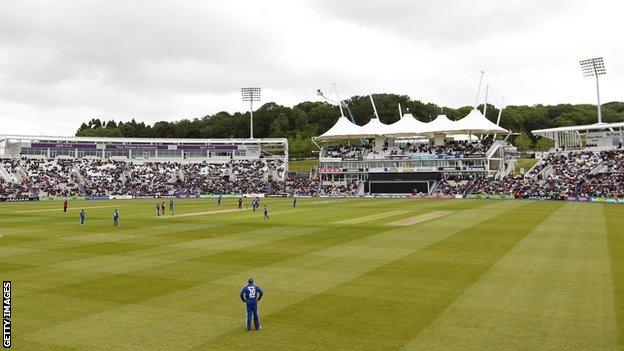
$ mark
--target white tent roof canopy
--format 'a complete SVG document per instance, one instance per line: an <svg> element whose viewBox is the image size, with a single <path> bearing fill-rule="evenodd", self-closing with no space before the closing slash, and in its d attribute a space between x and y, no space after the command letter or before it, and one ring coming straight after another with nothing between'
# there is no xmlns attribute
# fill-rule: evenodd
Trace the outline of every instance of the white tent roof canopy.
<svg viewBox="0 0 624 351"><path fill-rule="evenodd" d="M405 136L407 137L412 136L416 133L423 132L426 125L426 123L417 120L412 114L408 113L404 114L400 120L388 126L388 130L386 132L386 136L401 137Z"/></svg>
<svg viewBox="0 0 624 351"><path fill-rule="evenodd" d="M372 117L368 123L361 127L360 132L360 137L374 137L387 135L385 134L390 131L390 125L384 124L378 118Z"/></svg>
<svg viewBox="0 0 624 351"><path fill-rule="evenodd" d="M454 126L456 130L464 132L466 134L495 134L493 133L503 134L508 133L508 131L492 122L485 117L479 110L473 108L467 116L455 122Z"/></svg>
<svg viewBox="0 0 624 351"><path fill-rule="evenodd" d="M440 115L434 120L428 123L422 122L416 119L410 114L406 114L398 121L392 124L384 124L376 118L372 118L366 125L360 126L353 124L344 117L340 117L334 126L316 139L323 140L350 139L380 137L392 138L399 137L417 137L430 136L436 134L445 134L449 135L464 134L480 135L493 134L508 134L510 132L490 121L480 112L474 108L467 116L459 120L455 121L450 120L446 115Z"/></svg>
<svg viewBox="0 0 624 351"><path fill-rule="evenodd" d="M333 126L323 134L316 138L323 140L349 139L354 138L359 138L361 134L362 127L355 124L349 121L345 116L341 116Z"/></svg>
<svg viewBox="0 0 624 351"><path fill-rule="evenodd" d="M457 122L451 120L445 115L438 115L434 120L428 123L425 123L423 130L419 133L424 134L438 134L451 133L456 131L455 126Z"/></svg>

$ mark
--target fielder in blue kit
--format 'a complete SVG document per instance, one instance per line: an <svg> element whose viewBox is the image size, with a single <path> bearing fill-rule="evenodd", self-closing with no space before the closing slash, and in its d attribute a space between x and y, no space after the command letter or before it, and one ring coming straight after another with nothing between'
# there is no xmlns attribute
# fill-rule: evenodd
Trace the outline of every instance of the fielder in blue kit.
<svg viewBox="0 0 624 351"><path fill-rule="evenodd" d="M242 301L246 304L246 325L247 331L251 331L251 321L253 316L254 325L256 330L260 330L261 328L258 315L258 308L257 304L261 299L263 295L263 291L260 286L254 284L254 280L250 278L247 284L242 289L240 293L240 297Z"/></svg>

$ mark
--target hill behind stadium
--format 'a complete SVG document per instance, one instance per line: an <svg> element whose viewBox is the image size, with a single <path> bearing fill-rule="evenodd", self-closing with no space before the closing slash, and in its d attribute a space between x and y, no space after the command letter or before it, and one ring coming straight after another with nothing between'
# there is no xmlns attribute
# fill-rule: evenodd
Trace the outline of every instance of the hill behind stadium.
<svg viewBox="0 0 624 351"><path fill-rule="evenodd" d="M152 125L134 121L103 121L96 118L82 124L76 132L76 136L142 137L157 138L244 138L249 136L249 114L221 112L210 115L190 120L186 119L175 122L158 122ZM296 105L291 108L273 103L266 103L254 113L254 133L256 137L263 138L269 137L288 138L292 157L311 157L316 148L309 138L322 134L333 125L340 114L337 107L326 103L308 101ZM514 139L514 143L521 150L536 148L544 151L552 146L548 144L539 144L530 131L536 129L585 124L593 123L596 119L596 105L582 105L561 104L557 105L506 106L501 121L501 127L523 135ZM450 108L414 100L405 95L389 94L373 94L380 118L383 123L392 123L399 119L397 104L401 103L405 111L408 111L421 121L429 121L442 112L452 120L465 116L473 107ZM362 125L368 122L373 113L368 96L355 96L345 101L350 108L358 125ZM624 102L611 102L602 105L604 122L613 122L624 121ZM488 105L486 118L495 122L499 111L496 106Z"/></svg>

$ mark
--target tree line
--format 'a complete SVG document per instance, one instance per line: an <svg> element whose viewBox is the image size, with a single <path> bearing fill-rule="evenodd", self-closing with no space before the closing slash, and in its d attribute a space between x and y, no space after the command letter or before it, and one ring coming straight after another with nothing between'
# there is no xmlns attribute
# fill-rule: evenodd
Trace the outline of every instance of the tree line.
<svg viewBox="0 0 624 351"><path fill-rule="evenodd" d="M174 138L249 138L249 113L239 113L219 112L202 118L186 119L172 122L162 121L149 125L132 119L126 122L113 120L107 121L94 118L82 124L75 136ZM339 107L325 102L314 102L306 101L291 107L282 106L273 102L266 103L254 112L254 137L261 138L271 137L288 138L290 153L293 158L313 157L318 149L311 140L311 137L320 135L332 126L340 115ZM518 134L513 137L513 142L520 150L543 149L549 147L549 143L543 140L539 140L529 131L538 129L596 123L597 119L596 105L586 104L539 105L506 106L502 113L501 126ZM468 114L472 107L466 106L454 109L411 99L408 95L386 94L374 94L373 96L380 119L383 123L393 123L399 119L398 103L402 106L403 113L411 113L418 119L425 122L431 121L439 114L445 114L452 120L457 120ZM347 117L353 116L357 124L362 125L368 122L373 115L373 110L368 96L354 96L345 101L350 111L344 110ZM602 106L603 122L617 122L624 121L624 102L610 102ZM488 104L486 117L495 123L499 112L495 106Z"/></svg>

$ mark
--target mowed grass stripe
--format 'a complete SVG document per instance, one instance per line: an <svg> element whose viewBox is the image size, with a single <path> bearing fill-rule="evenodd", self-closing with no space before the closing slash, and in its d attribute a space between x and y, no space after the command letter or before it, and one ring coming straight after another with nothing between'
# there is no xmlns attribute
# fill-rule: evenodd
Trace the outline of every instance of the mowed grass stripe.
<svg viewBox="0 0 624 351"><path fill-rule="evenodd" d="M39 295L55 296L57 303L64 304L77 298L86 309L89 300L95 308L91 313L81 313L62 321L66 322L102 311L98 307L101 301L107 302L111 307L120 308L125 305L132 304L196 285L208 278L216 279L228 274L245 269L252 265L259 267L296 256L296 252L285 255L260 255L254 251L269 247L288 248L302 235L311 235L324 228L304 228L298 233L294 233L289 237L278 235L267 236L271 241L260 241L256 238L238 243L245 244L237 249L221 250L208 255L208 252L181 255L175 260L163 260L153 257L148 259L125 257L118 255L112 255L108 257L95 257L68 267L62 265L65 271L72 272L83 270L92 273L88 275L68 275L64 285L47 281L47 285L57 285L49 289L38 290ZM255 262L241 261L240 257L255 257ZM52 267L42 267L41 269L56 269L60 271L60 264ZM30 333L37 331L35 327L31 326L26 330ZM294 245L301 251L306 245ZM349 240L346 235L336 240ZM122 272L131 273L104 274L103 273ZM229 256L229 265L224 263ZM250 251L241 250L247 247ZM249 231L246 235L253 235ZM202 264L203 259L207 264ZM305 242L300 240L299 244Z"/></svg>
<svg viewBox="0 0 624 351"><path fill-rule="evenodd" d="M68 207L67 211L79 211L83 209L87 210L91 209L110 208L120 208L129 205L119 204L112 205L97 205L93 206L75 207ZM52 212L62 212L61 205L60 201L58 207L42 209L27 210L23 210L13 211L15 213L29 213Z"/></svg>
<svg viewBox="0 0 624 351"><path fill-rule="evenodd" d="M391 211L384 212L371 214L343 220L332 222L335 224L357 224L374 221L382 219L386 219L386 218L399 216L411 212L407 210L395 210Z"/></svg>
<svg viewBox="0 0 624 351"><path fill-rule="evenodd" d="M466 227L486 221L502 213L513 210L522 205L518 202L511 202L498 205L481 201L475 209L459 212L454 215L455 225L451 223L445 226L434 226L429 223L415 226L420 227L417 233L407 233L403 230L393 229L373 236L369 236L353 242L332 246L313 254L287 261L256 271L234 275L217 283L234 290L239 288L239 283L244 276L253 272L264 281L264 289L271 292L270 298L261 307L265 322L275 331L262 337L262 341L257 343L245 338L239 322L232 326L223 326L211 331L213 339L196 350L233 350L240 346L258 349L277 349L289 340L298 340L295 348L312 349L352 349L349 345L350 340L344 340L344 335L333 335L331 331L315 331L306 321L296 325L292 320L281 318L283 312L290 316L292 310L302 314L299 319L332 318L325 309L318 309L310 303L315 296L323 294L389 263L402 258L459 232ZM204 305L208 312L217 315L229 315L236 306L236 300L231 303L225 303L212 306ZM319 344L319 339L327 339L338 344L326 345ZM357 335L358 338L366 338L364 326ZM330 323L333 327L333 332L340 330L342 326ZM182 303L175 308L187 309ZM181 296L175 301L187 301ZM307 333L302 338L298 333ZM354 290L349 292L356 296ZM458 227L457 223L464 225Z"/></svg>
<svg viewBox="0 0 624 351"><path fill-rule="evenodd" d="M192 240L195 236L191 235L184 250L171 246L156 247L142 250L134 250L131 241L127 241L129 248L121 247L121 252L113 254L109 251L102 257L92 256L87 259L69 261L53 266L56 270L63 269L70 271L80 270L93 273L93 279L85 279L83 275L78 276L79 280L72 283L76 286L91 285L99 287L81 291L76 297L95 291L92 297L97 299L98 293L104 291L98 286L112 285L117 276L121 279L127 279L125 272L140 278L142 274L164 278L183 275L185 281L188 276L192 282L198 277L203 278L211 277L216 278L250 267L260 267L263 260L270 264L293 257L292 253L284 256L275 251L272 255L259 255L258 249L270 247L279 249L283 252L297 252L307 247L297 237L303 234L313 234L322 230L328 231L323 235L318 235L310 239L313 242L327 244L330 239L342 242L359 238L367 233L348 233L354 235L342 235L334 230L321 227L299 227L289 226L287 230L281 226L265 223L266 228L249 230L249 226L237 224L229 226L225 224L216 228L210 228L210 232L217 232L221 234L216 238ZM52 285L57 285L51 290L43 290L48 293L59 293L69 287L70 279L61 286L56 280ZM85 248L70 246L70 251L91 251L95 245L85 242ZM227 265L220 262L227 256L231 256L230 261L240 261L248 265ZM109 238L105 236L106 251L126 242L116 242L110 247ZM260 261L249 262L239 259L243 257L258 257ZM315 216L322 218L324 211L316 211ZM205 265L200 264L199 257L206 261ZM115 275L97 274L95 273L118 273ZM130 295L142 295L126 291ZM213 276L216 269L218 276ZM166 234L159 233L158 237ZM208 232L202 236L209 236ZM127 240L125 236L120 240ZM50 285L50 281L45 282Z"/></svg>
<svg viewBox="0 0 624 351"><path fill-rule="evenodd" d="M233 225L229 232L226 224L222 224L223 229L210 227L208 231L203 231L193 224L190 230L199 232L205 239L212 232L219 233L215 238L210 237L209 247L198 245L190 245L187 249L172 247L168 241L163 245L148 247L144 246L149 237L137 241L119 233L107 235L98 235L94 233L95 240L73 242L69 241L55 240L49 242L50 250L18 250L14 255L0 260L0 272L4 271L3 267L8 263L21 263L21 267L28 271L12 273L13 280L20 281L23 289L33 291L70 284L76 284L90 279L99 279L109 274L120 274L148 268L169 265L182 261L220 251L235 250L284 238L285 233L279 234L277 228L271 226L260 229L251 229L254 227ZM303 227L299 230L290 228L288 235L308 234L320 229ZM65 280L55 279L55 275L44 274L46 272L67 272ZM188 234L188 231L181 230L186 235L183 242L193 242L197 236ZM164 234L159 231L154 237L159 238ZM90 274L77 274L76 271L82 271ZM181 229L188 226L183 224L177 226ZM39 279L27 279L37 275Z"/></svg>
<svg viewBox="0 0 624 351"><path fill-rule="evenodd" d="M184 213L180 213L176 215L172 215L168 214L159 216L154 216L151 218L164 219L173 219L180 218L197 216L212 215L227 213L234 212L242 212L242 210L236 209L224 209L222 210L217 210L197 212Z"/></svg>
<svg viewBox="0 0 624 351"><path fill-rule="evenodd" d="M258 229L237 221L229 222L241 218L238 216L226 222L222 221L197 224L182 223L170 226L176 229L163 226L154 229L150 226L139 230L129 230L139 238L128 240L128 227L124 227L122 231L111 233L92 233L69 236L67 240L78 239L85 242L69 242L52 238L38 244L39 251L15 252L16 256L10 258L12 262L23 262L30 265L23 267L32 267L31 271L23 272L24 276L37 274L37 267L31 266L47 267L51 265L57 269L76 270L95 273L116 274L129 273L133 271L174 264L174 263L214 253L236 250L277 240L284 236L296 236L301 232L310 233L320 230L314 227L296 227L290 226L280 227L268 222L261 222L265 228ZM158 245L151 248L136 250L142 244L148 243L164 236L183 238L170 245ZM307 216L314 222L322 223L325 215L334 213L328 208ZM27 286L38 287L48 284L48 279L27 282ZM93 247L107 247L98 255L97 250L91 255L80 251L93 251ZM130 256L123 253L126 246L133 251ZM43 247L56 250L44 252ZM118 247L118 251L111 251L110 247ZM79 281L73 283L79 283L84 280L82 274ZM84 229L100 229L100 227L89 228ZM303 211L297 210L298 216ZM216 233L216 238L210 235ZM96 274L93 279L99 279Z"/></svg>
<svg viewBox="0 0 624 351"><path fill-rule="evenodd" d="M216 234L220 240L225 236L245 235L260 229L251 229L248 224L235 222L238 218L235 213L236 217L217 221L206 221L198 223L170 223L157 225L155 224L143 226L139 224L117 228L110 226L91 225L81 227L74 224L69 226L69 230L59 228L59 224L49 225L45 234L34 237L19 235L2 236L1 244L15 244L10 257L4 259L17 262L38 263L43 265L77 260L91 257L86 255L81 257L71 254L81 252L81 247L98 245L110 247L116 245L120 248L117 252L109 250L102 250L101 254L115 254L123 252L122 247L141 248L137 245L144 245L150 242L150 237L161 234L172 237L169 241L173 241L172 245L191 242L196 238L213 239L210 234ZM151 239L157 242L157 247L141 251L150 251L161 252L163 240ZM67 255L55 255L48 250L67 250ZM266 222L262 225L270 231L272 224ZM219 240L210 242L218 245ZM100 258L93 261L95 265L100 266L96 263ZM56 237L56 233L61 233L61 237ZM76 262L77 266L81 266L80 262ZM102 266L105 270L109 265ZM253 242L248 238L247 243ZM9 256L8 252L2 256ZM78 269L89 267L87 265ZM297 233L293 229L292 234ZM154 262L148 262L151 266ZM110 228L107 232L105 228ZM92 232L97 230L102 232ZM178 237L176 241L173 237ZM97 250L93 253L98 254Z"/></svg>
<svg viewBox="0 0 624 351"><path fill-rule="evenodd" d="M354 199L324 206L310 205L319 199L300 199L297 209L292 209L290 199L265 199L271 210L271 221L263 221L260 213L230 213L217 216L195 216L173 221L150 220L154 213L152 201L116 201L133 205L122 212L122 228L112 228L109 209L88 211L91 220L85 228L78 227L77 219L53 212L0 215L0 232L5 231L8 241L0 241L0 261L12 264L0 268L0 275L9 277L19 289L14 290L15 335L21 335L16 349L56 350L61 349L238 350L242 347L260 350L290 349L362 349L361 345L375 345L368 349L397 349L397 343L384 343L386 338L406 316L396 312L399 307L414 310L408 303L403 307L397 300L396 278L374 280L369 276L389 265L409 279L416 278L416 290L434 292L443 286L437 280L456 280L465 275L464 269L449 269L446 277L433 270L429 281L422 278L422 272L399 262L474 226L515 210L520 218L527 218L552 202L403 200ZM573 350L581 348L600 330L606 335L609 318L595 322L586 317L604 314L610 293L622 288L613 269L612 290L605 270L606 236L601 223L593 218L603 205L581 204L578 212L568 203L534 229L466 289L426 327L402 345L408 349L442 345L435 335L445 338L444 346L466 349L473 345L499 349L520 338L537 340L541 349L568 344ZM267 291L260 310L265 332L248 334L243 331L244 310L237 296L242 283L249 276L255 277ZM335 226L335 221L395 210L411 211L402 218L434 211L456 211L443 218L403 227L389 227L373 223ZM199 212L217 208L211 200L178 200L178 212ZM444 255L450 266L474 268L473 256L455 256L449 252ZM360 316L378 316L388 329L380 333ZM371 311L352 314L352 300L363 297L360 304ZM33 209L46 204L28 204L6 207L13 209ZM290 308L302 313L301 322L290 317ZM316 326L317 319L336 322L324 328ZM516 223L491 224L493 232ZM295 235L300 230L320 230L320 234ZM79 270L59 267L74 260ZM620 223L613 227L612 235L622 236ZM614 212L603 216L621 215L622 207L613 206ZM116 286L118 277L119 290L108 296L102 294ZM478 342L489 337L477 325L490 330L491 341ZM594 346L603 348L605 338L598 337ZM544 338L544 334L555 335L566 342L555 343L556 338ZM594 294L595 302L576 300ZM536 312L541 299L549 308ZM69 286L75 294L64 295L63 286ZM67 231L57 239L52 236L58 229ZM248 239L246 247L230 246ZM318 310L318 299L328 304ZM457 334L473 338L467 343ZM204 240L215 233L217 241ZM491 302L503 307L485 308ZM613 301L612 310L623 308ZM513 345L531 345L528 340ZM409 318L421 318L417 312ZM495 338L507 338L507 344Z"/></svg>
<svg viewBox="0 0 624 351"><path fill-rule="evenodd" d="M617 330L614 312L611 273L606 236L601 205L591 206L584 204L566 203L541 223L483 276L461 295L451 306L403 349L408 350L493 350L498 349L513 350L618 349ZM574 218L584 218L581 223L575 222Z"/></svg>
<svg viewBox="0 0 624 351"><path fill-rule="evenodd" d="M137 329L127 320L114 317L120 314L136 314L143 313L150 308L173 310L181 317L190 312L206 314L208 322L202 324L202 333L179 341L176 345L175 349L188 349L241 325L241 314L237 296L241 281L252 275L265 282L265 286L279 303L275 308L284 308L295 302L292 298L303 299L310 296L307 292L311 286L317 289L326 289L339 283L387 262L389 256L384 253L375 260L368 258L352 262L338 258L330 259L319 253L333 247L351 247L350 243L355 241L368 243L362 229L346 227L340 230L325 228L327 232L322 235L317 235L299 238L309 240L308 244L301 242L282 243L284 247L265 247L280 250L305 250L297 252L300 257L286 260L280 259L265 267L255 267L251 261L247 270L234 269L228 278L221 278L165 295L90 316L77 321L69 321L65 324L34 333L27 338L30 342L48 342L60 345L89 345L89 349L108 349L112 346L128 347L128 338L140 345L150 345L149 349L171 349L171 339L167 337L167 325L161 324L153 327L151 340L140 337L140 330L121 338L117 332L120 328L129 332ZM492 211L478 209L466 214L466 221L476 221L474 213L485 213L489 216L501 211L513 208L511 203L506 209L497 208ZM166 277L185 272L185 268L178 272L177 266L165 267L158 269L148 269L153 273L159 271ZM233 257L237 266L248 257L253 257L253 253ZM219 271L224 263L215 260L207 262ZM89 331L85 334L73 335L78 327ZM105 345L97 342L104 336L110 341ZM377 230L369 230L376 236L385 236ZM398 233L386 233L389 239L396 237ZM70 338L56 338L62 334L74 336ZM284 289L302 289L303 293ZM321 278L327 279L329 275L329 281L317 280ZM148 270L144 270L143 274L149 275ZM278 285L274 288L269 282ZM344 269L348 273L339 273ZM143 273L136 271L132 275ZM332 276L329 272L335 272ZM366 244L363 249L367 250Z"/></svg>
<svg viewBox="0 0 624 351"><path fill-rule="evenodd" d="M415 224L431 220L442 217L448 215L452 213L451 211L432 211L434 212L429 212L418 215L405 218L386 223L386 225L401 226L406 226Z"/></svg>
<svg viewBox="0 0 624 351"><path fill-rule="evenodd" d="M499 214L462 230L456 234L440 240L420 250L390 262L374 270L358 276L331 289L315 295L288 308L266 317L267 322L277 323L283 328L281 338L300 341L300 349L342 349L365 350L399 349L425 328L457 298L551 213L561 204L550 204L546 207L533 208L530 202L521 207ZM271 336L263 336L275 347L281 342ZM235 348L229 342L230 338L221 338L229 348ZM252 341L237 346L252 347ZM225 345L216 344L215 350ZM289 329L289 325L298 327Z"/></svg>
<svg viewBox="0 0 624 351"><path fill-rule="evenodd" d="M113 308L107 311L84 317L76 321L68 321L54 327L28 334L25 339L34 342L48 342L58 345L64 345L69 340L65 337L56 337L66 333L64 328L70 332L76 329L75 322L83 326L91 321L99 321L89 331L76 336L67 346L88 345L90 349L103 349L131 347L132 343L127 340L120 340L116 347L111 339L107 345L99 344L98 340L104 335L117 335L111 331L118 328L119 320L113 316L139 310L144 311L152 308L160 310L166 303L177 302L193 303L194 307L184 311L177 310L176 314L194 313L206 307L206 302L220 306L223 300L230 300L233 295L219 296L219 301L212 300L212 290L215 284L203 284L203 293L190 299L182 300L176 297L177 291L186 292L199 288L198 281L205 280L206 276L194 281L168 278L177 271L179 262L142 271L133 271L131 275L122 274L109 276L72 285L63 286L43 291L48 294L55 294L65 301L74 297L115 302L127 305ZM378 231L361 232L347 231L337 232L333 229L320 227L317 232L309 232L304 235L294 236L271 243L266 242L246 250L229 251L185 262L195 263L194 268L199 274L204 273L216 280L251 269L256 270L323 249L328 245L338 245L358 239L368 235L374 235ZM162 342L159 347L149 349L167 349L176 348L169 342ZM105 286L116 286L116 292L110 295ZM290 254L276 254L284 251L290 247ZM233 293L237 300L238 286ZM179 288L174 291L167 291L174 286ZM274 254L262 254L263 251L269 251ZM224 323L216 318L212 321ZM156 271L161 273L153 277ZM147 342L140 338L138 342ZM163 284L159 289L158 284ZM169 307L169 311L175 310Z"/></svg>
<svg viewBox="0 0 624 351"><path fill-rule="evenodd" d="M606 230L608 241L611 270L613 285L614 305L619 333L619 339L620 343L624 343L624 235L624 216L620 207L616 205L606 204L603 207L603 214L606 224Z"/></svg>
<svg viewBox="0 0 624 351"><path fill-rule="evenodd" d="M278 241L285 238L284 233L278 233L277 228L265 228L217 237L208 237L204 239L189 241L180 244L140 249L140 246L127 243L116 243L116 246L120 246L117 252L104 255L93 255L89 257L66 261L53 265L54 267L114 274L125 274L144 269L175 264L181 261L198 257L247 248ZM301 235L311 235L323 228L303 228L300 230L291 232L289 236L294 237ZM78 251L85 246L83 251L91 249L93 245L85 245L79 248L74 247L68 252ZM127 252L122 252L123 247Z"/></svg>

